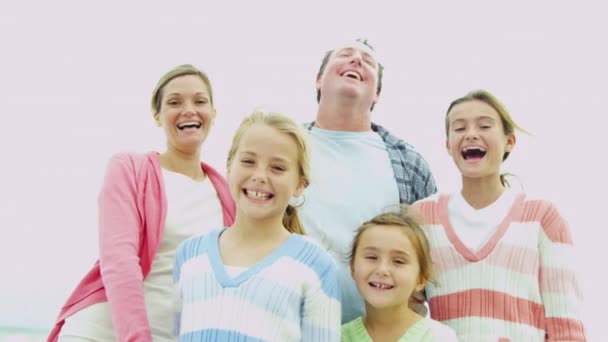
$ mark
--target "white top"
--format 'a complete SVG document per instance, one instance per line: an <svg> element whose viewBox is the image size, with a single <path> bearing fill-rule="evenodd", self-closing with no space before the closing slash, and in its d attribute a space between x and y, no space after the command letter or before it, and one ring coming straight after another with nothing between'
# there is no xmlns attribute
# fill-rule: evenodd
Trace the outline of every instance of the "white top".
<svg viewBox="0 0 608 342"><path fill-rule="evenodd" d="M150 328L154 341L175 341L175 337L171 335L173 324L173 283L172 279L173 261L177 246L184 240L195 235L205 234L212 230L223 226L223 215L220 201L214 188L208 178L203 181L196 181L184 175L162 169L166 193L167 205L167 210L163 236L158 250L154 258L150 272L143 283L144 296ZM115 341L108 302L101 302L88 307L67 318L61 332L60 337L77 337L93 339L99 341Z"/></svg>
<svg viewBox="0 0 608 342"><path fill-rule="evenodd" d="M364 304L351 277L347 261L356 229L364 222L385 211L388 206L393 206L399 204L399 193L393 170L386 146L379 135L374 132L349 132L333 131L312 127L309 136L311 165L312 169L311 183L304 193L304 204L298 209L305 231L322 245L327 248L338 263L341 278L343 323L364 315Z"/></svg>
<svg viewBox="0 0 608 342"><path fill-rule="evenodd" d="M461 241L471 250L475 252L479 251L488 241L497 230L499 226L507 215L512 206L517 195L517 191L507 188L495 202L486 207L479 209L475 209L469 205L460 192L452 194L448 202L448 210L450 222Z"/></svg>
<svg viewBox="0 0 608 342"><path fill-rule="evenodd" d="M229 277L235 278L248 269L247 267L235 266L225 265L224 263L224 268Z"/></svg>

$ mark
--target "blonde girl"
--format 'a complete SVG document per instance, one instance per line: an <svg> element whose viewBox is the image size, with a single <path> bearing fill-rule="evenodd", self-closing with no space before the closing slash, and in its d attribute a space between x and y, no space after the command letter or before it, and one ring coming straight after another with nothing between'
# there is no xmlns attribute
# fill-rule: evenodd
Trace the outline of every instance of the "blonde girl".
<svg viewBox="0 0 608 342"><path fill-rule="evenodd" d="M235 223L228 229L218 229L207 235L193 238L182 244L177 253L174 269L174 281L177 288L179 305L176 315L176 333L183 341L338 341L340 332L340 297L337 271L332 259L321 247L305 236L297 214L297 206L302 200L302 194L310 179L307 146L301 128L289 118L280 114L257 112L243 120L234 137L227 161L229 185L237 206Z"/></svg>

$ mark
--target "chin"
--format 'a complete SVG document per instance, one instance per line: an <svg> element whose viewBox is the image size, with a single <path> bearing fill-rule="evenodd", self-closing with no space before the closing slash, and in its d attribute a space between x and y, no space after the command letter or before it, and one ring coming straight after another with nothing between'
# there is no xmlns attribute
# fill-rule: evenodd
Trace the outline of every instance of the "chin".
<svg viewBox="0 0 608 342"><path fill-rule="evenodd" d="M268 219L268 218L273 216L273 213L259 208L247 208L245 207L243 211L246 217L256 220L263 220Z"/></svg>
<svg viewBox="0 0 608 342"><path fill-rule="evenodd" d="M395 303L383 301L372 301L367 304L377 310L389 308L395 306Z"/></svg>

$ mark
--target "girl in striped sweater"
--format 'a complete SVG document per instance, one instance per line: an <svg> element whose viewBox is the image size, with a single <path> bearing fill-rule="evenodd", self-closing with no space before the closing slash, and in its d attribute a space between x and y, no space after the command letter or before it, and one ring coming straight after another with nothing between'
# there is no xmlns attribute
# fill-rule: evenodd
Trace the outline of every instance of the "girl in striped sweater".
<svg viewBox="0 0 608 342"><path fill-rule="evenodd" d="M418 221L410 211L410 207L403 206L398 209L381 214L364 223L357 231L352 246L350 261L351 273L359 292L365 301L366 315L343 325L342 330L342 342L398 341L403 342L457 342L456 336L450 328L432 319L423 317L408 307L408 300L414 291L420 291L432 276L432 264L428 242Z"/></svg>
<svg viewBox="0 0 608 342"><path fill-rule="evenodd" d="M237 207L235 222L229 229L218 229L206 235L189 239L180 245L176 254L174 269L174 280L177 290L176 334L183 341L339 341L341 316L338 273L330 254L305 235L292 200L302 194L309 181L309 169L306 143L300 127L290 119L279 114L257 112L244 119L236 133L228 157L228 182Z"/></svg>
<svg viewBox="0 0 608 342"><path fill-rule="evenodd" d="M579 311L580 292L575 276L572 253L572 241L569 226L553 204L545 200L535 199L509 188L504 176L500 174L501 163L509 156L516 143L515 129L520 129L499 99L480 89L450 103L445 120L447 138L446 147L462 176L462 191L452 194L437 194L414 204L421 210L427 221L425 230L431 246L432 257L435 263L437 285L428 283L425 291L432 317L452 327L462 341L586 341Z"/></svg>

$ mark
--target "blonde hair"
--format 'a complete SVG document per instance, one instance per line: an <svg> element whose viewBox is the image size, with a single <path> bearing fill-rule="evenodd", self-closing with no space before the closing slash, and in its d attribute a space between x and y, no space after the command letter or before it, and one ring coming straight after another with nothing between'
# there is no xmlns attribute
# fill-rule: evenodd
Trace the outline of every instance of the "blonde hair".
<svg viewBox="0 0 608 342"><path fill-rule="evenodd" d="M303 129L289 117L279 113L259 111L255 112L244 118L237 130L233 138L231 147L228 154L227 163L227 168L229 169L244 133L252 126L256 124L264 124L290 136L296 144L298 153L297 158L298 170L304 187L308 186L310 179L310 165L308 151L308 147ZM283 217L283 224L289 232L305 235L305 231L298 215L296 206L288 204Z"/></svg>
<svg viewBox="0 0 608 342"><path fill-rule="evenodd" d="M392 226L399 227L409 239L415 251L419 265L419 277L430 282L435 283L432 278L433 274L433 268L429 242L421 226L422 222L422 215L416 211L413 207L406 205L401 205L395 208L378 215L362 224L357 230L352 245L351 252L349 258L349 264L353 267L358 245L362 234L368 229L374 226Z"/></svg>
<svg viewBox="0 0 608 342"><path fill-rule="evenodd" d="M209 93L211 107L213 104L213 95L210 81L206 73L189 64L182 64L170 70L161 77L158 82L152 93L151 102L151 109L153 114L159 112L161 107L164 87L172 80L181 76L194 75L200 77L203 82L206 86Z"/></svg>
<svg viewBox="0 0 608 342"><path fill-rule="evenodd" d="M450 122L448 116L453 107L464 102L475 101L480 101L485 103L492 107L498 114L500 116L503 129L504 135L514 134L516 129L524 133L529 133L519 126L514 120L504 104L495 96L486 90L478 89L480 90L474 90L463 96L451 102L445 116L445 124L446 138L449 137ZM504 186L508 186L509 184L505 177L507 174L501 174L500 177L501 184ZM505 161L511 153L506 151L503 155L502 160Z"/></svg>

